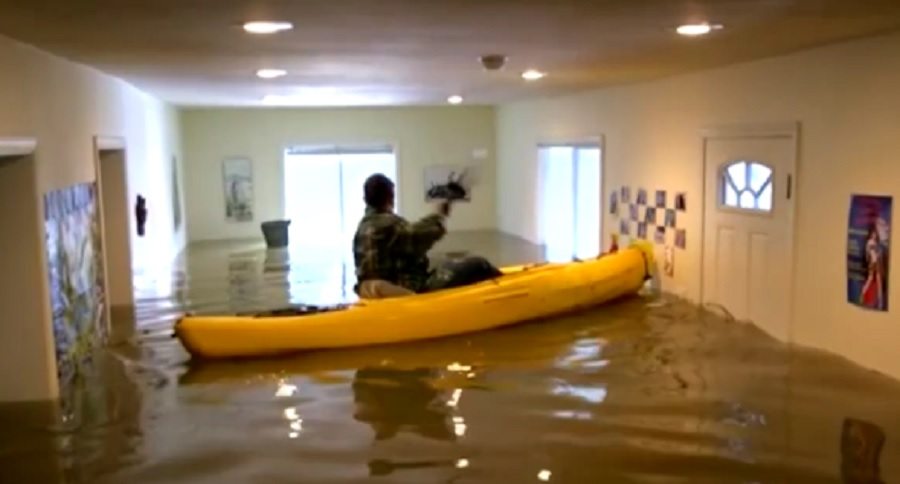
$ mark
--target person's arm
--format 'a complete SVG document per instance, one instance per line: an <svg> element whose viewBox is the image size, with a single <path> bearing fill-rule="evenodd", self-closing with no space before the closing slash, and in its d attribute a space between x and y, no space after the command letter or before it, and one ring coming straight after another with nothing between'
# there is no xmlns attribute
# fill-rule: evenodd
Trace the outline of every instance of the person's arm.
<svg viewBox="0 0 900 484"><path fill-rule="evenodd" d="M438 212L424 217L413 223L402 223L398 229L398 235L405 240L413 251L424 253L431 249L434 244L442 238L446 233L445 221L446 217Z"/></svg>

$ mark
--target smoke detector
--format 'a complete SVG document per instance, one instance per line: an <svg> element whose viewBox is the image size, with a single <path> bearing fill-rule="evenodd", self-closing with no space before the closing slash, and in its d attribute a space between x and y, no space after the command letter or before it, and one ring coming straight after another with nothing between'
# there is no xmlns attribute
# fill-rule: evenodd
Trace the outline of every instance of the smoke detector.
<svg viewBox="0 0 900 484"><path fill-rule="evenodd" d="M494 71L502 69L506 65L507 58L505 55L497 54L487 54L489 55L484 55L479 58L482 65L486 70L490 71Z"/></svg>

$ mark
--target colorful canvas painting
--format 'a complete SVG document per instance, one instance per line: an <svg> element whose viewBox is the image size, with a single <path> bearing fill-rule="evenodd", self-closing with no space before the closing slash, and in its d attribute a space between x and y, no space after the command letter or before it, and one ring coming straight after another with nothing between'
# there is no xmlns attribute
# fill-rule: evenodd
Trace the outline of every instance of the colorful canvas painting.
<svg viewBox="0 0 900 484"><path fill-rule="evenodd" d="M252 221L254 216L253 203L254 197L253 186L252 165L250 159L240 158L226 159L223 163L223 185L224 189L226 220L236 222L243 222Z"/></svg>
<svg viewBox="0 0 900 484"><path fill-rule="evenodd" d="M59 378L63 386L83 371L84 367L89 361L93 349L106 340L108 324L106 314L102 244L98 212L97 191L94 182L48 193L44 197L45 236L53 326Z"/></svg>
<svg viewBox="0 0 900 484"><path fill-rule="evenodd" d="M888 311L889 256L892 208L892 197L854 195L851 199L848 227L847 272L847 296L850 303L869 309L880 311Z"/></svg>
<svg viewBox="0 0 900 484"><path fill-rule="evenodd" d="M448 165L436 165L426 167L424 171L425 183L425 201L429 202L442 200L453 201L470 202L475 172L474 167L468 167Z"/></svg>

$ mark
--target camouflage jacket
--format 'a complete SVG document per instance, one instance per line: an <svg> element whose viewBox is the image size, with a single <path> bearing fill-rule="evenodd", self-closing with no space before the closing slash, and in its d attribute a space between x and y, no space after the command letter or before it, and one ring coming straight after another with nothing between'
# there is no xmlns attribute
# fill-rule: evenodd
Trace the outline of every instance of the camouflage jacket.
<svg viewBox="0 0 900 484"><path fill-rule="evenodd" d="M368 208L359 224L353 242L354 257L358 282L375 279L385 280L417 292L423 291L429 276L429 264L427 253L435 243L443 237L446 232L444 224L444 217L438 214L429 215L414 223L410 223L401 217L391 212L381 212Z"/></svg>

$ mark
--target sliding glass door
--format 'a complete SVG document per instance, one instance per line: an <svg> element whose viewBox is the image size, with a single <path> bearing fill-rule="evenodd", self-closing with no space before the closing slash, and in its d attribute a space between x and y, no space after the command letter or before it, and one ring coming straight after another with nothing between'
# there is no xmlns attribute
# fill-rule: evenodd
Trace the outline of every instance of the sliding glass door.
<svg viewBox="0 0 900 484"><path fill-rule="evenodd" d="M545 257L551 261L568 261L574 258L585 259L598 256L601 250L600 234L601 228L601 155L599 147L595 145L550 145L539 147L539 214L541 238L546 250Z"/></svg>
<svg viewBox="0 0 900 484"><path fill-rule="evenodd" d="M291 301L295 303L315 303L328 304L344 301L352 294L352 287L355 281L352 253L352 240L358 223L364 214L363 185L366 178L375 173L382 173L396 182L396 161L392 148L388 146L353 148L308 146L292 148L286 151L284 165L284 214L290 221L290 261L291 273L289 277Z"/></svg>
<svg viewBox="0 0 900 484"><path fill-rule="evenodd" d="M381 173L396 181L396 164L393 150L389 147L351 148L325 147L299 147L288 150L285 155L284 200L284 213L292 222L290 227L292 245L318 249L337 248L349 248L357 225L364 213L363 184L366 178L375 173Z"/></svg>

